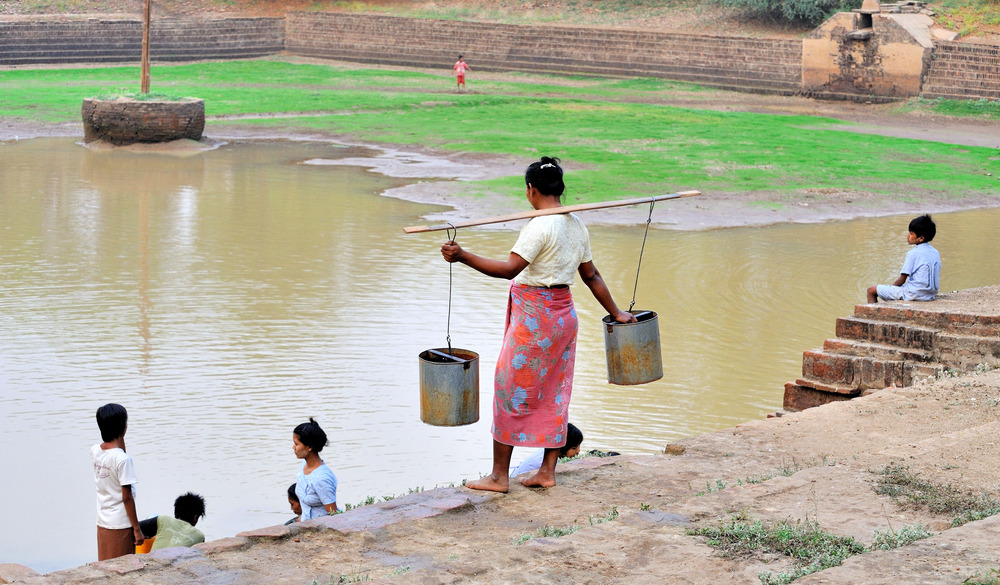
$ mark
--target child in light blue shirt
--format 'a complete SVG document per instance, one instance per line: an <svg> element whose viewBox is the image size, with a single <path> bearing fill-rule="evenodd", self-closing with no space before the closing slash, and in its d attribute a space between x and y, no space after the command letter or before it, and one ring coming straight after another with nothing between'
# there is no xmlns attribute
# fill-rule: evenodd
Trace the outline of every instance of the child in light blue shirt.
<svg viewBox="0 0 1000 585"><path fill-rule="evenodd" d="M936 233L936 226L929 215L925 214L912 220L908 226L907 243L916 246L907 253L899 278L892 285L875 285L867 289L867 299L869 303L876 303L879 299L886 300L926 301L934 300L939 289L939 278L941 265L940 254L929 242L933 239Z"/></svg>

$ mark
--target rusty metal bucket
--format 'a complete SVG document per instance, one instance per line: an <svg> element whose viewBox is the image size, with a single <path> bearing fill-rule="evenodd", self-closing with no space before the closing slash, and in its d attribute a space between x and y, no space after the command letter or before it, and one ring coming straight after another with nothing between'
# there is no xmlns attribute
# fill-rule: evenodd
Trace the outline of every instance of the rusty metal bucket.
<svg viewBox="0 0 1000 585"><path fill-rule="evenodd" d="M460 426L474 423L479 420L479 355L471 350L439 348L424 351L419 354L420 370L420 388L421 420L425 423L437 426Z"/></svg>
<svg viewBox="0 0 1000 585"><path fill-rule="evenodd" d="M637 311L633 313L637 320L637 323L617 323L610 314L603 318L606 356L609 383L620 385L634 385L647 383L660 379L663 375L657 314L652 311Z"/></svg>

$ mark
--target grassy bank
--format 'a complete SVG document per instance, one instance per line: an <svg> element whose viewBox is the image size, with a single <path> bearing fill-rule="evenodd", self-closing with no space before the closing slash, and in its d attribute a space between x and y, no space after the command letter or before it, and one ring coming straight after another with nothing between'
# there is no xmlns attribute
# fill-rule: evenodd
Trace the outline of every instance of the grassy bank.
<svg viewBox="0 0 1000 585"><path fill-rule="evenodd" d="M239 117L225 123L280 127L283 132L322 131L359 140L453 151L500 154L531 158L543 153L557 155L576 166L572 201L589 201L689 189L786 192L791 199L799 189L860 190L904 198L930 191L950 192L955 196L997 193L999 173L995 150L842 132L844 124L831 119L677 108L665 105L675 95L710 101L716 92L666 81L649 79L621 80L573 78L505 76L506 81L470 80L471 93L453 93L449 77L415 72L339 68L272 61L238 62L154 67L154 90L170 94L203 97L208 115ZM0 116L47 123L78 121L81 99L136 85L138 70L134 67L0 71ZM480 190L517 188L517 177L480 185Z"/></svg>

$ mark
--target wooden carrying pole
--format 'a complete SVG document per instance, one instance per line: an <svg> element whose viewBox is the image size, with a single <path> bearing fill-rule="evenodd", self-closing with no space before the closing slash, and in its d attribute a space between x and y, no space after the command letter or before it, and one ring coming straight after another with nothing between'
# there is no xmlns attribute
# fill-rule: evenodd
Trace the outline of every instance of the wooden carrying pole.
<svg viewBox="0 0 1000 585"><path fill-rule="evenodd" d="M513 221L549 215L633 205L702 195L700 191L693 190L671 194L617 201L574 205L521 212L507 215L456 223L430 226L415 226L403 227L406 234L437 231Z"/></svg>

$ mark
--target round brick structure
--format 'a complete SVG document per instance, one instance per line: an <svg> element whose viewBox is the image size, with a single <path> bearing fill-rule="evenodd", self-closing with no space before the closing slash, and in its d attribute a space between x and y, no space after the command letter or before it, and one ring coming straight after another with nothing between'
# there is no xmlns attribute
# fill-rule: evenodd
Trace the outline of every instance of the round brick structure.
<svg viewBox="0 0 1000 585"><path fill-rule="evenodd" d="M174 101L142 101L126 98L112 100L84 99L81 111L86 142L102 140L118 145L167 142L185 138L195 140L201 139L205 123L204 100L192 98Z"/></svg>

